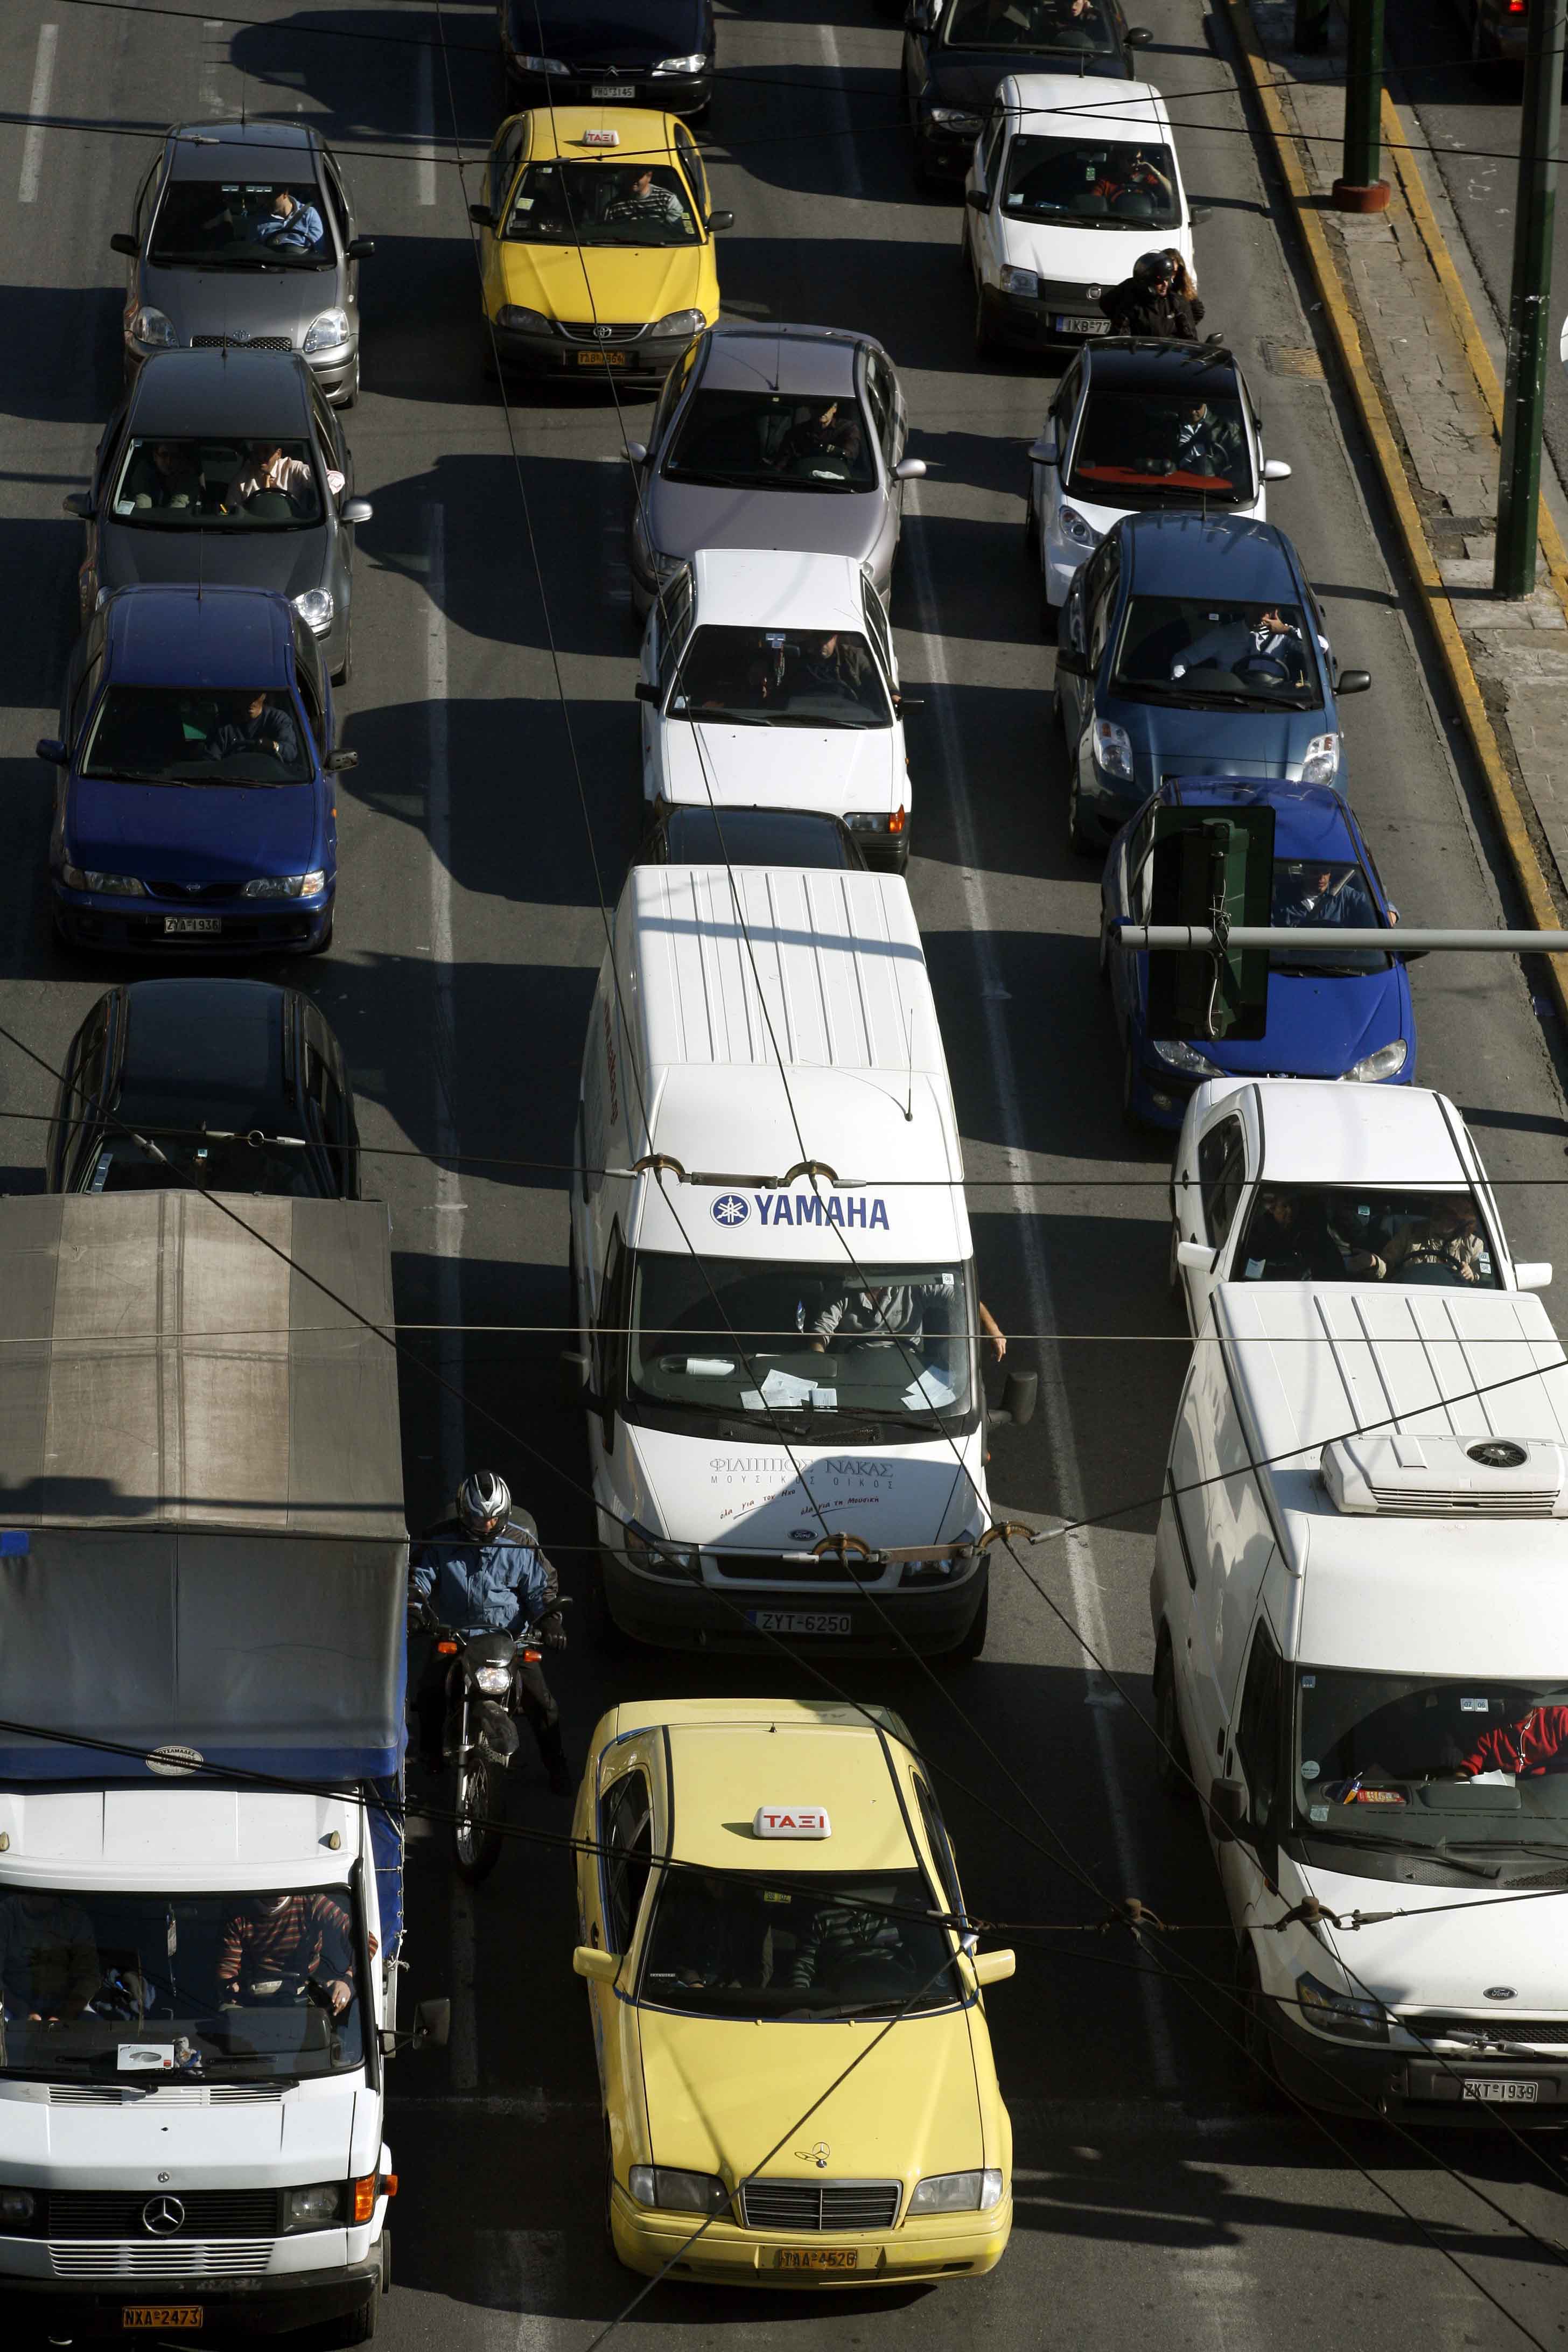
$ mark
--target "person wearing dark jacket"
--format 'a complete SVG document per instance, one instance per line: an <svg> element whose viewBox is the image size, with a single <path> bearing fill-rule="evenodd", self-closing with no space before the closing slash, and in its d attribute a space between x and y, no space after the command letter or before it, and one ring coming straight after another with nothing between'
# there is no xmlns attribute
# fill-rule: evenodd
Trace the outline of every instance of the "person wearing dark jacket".
<svg viewBox="0 0 1568 2352"><path fill-rule="evenodd" d="M1197 323L1204 311L1194 291L1190 299L1176 292L1170 260L1165 252L1153 252L1139 257L1131 278L1110 289L1103 298L1103 308L1118 335L1197 341Z"/></svg>

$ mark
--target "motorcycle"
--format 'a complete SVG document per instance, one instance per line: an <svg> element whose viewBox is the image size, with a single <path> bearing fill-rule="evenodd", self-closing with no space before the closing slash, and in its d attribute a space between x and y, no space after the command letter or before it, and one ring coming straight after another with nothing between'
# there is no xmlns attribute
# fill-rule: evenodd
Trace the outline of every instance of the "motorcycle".
<svg viewBox="0 0 1568 2352"><path fill-rule="evenodd" d="M447 1704L442 1739L443 1759L456 1769L452 1841L454 1867L467 1885L478 1885L488 1876L499 1859L502 1840L496 1811L500 1775L518 1754L517 1680L520 1666L539 1664L543 1657L542 1619L514 1634L489 1630L466 1632L437 1622L427 1603L419 1603L410 1618L432 1634L437 1655L449 1659L446 1681ZM571 1605L571 1596L560 1595L551 1605L547 1616Z"/></svg>

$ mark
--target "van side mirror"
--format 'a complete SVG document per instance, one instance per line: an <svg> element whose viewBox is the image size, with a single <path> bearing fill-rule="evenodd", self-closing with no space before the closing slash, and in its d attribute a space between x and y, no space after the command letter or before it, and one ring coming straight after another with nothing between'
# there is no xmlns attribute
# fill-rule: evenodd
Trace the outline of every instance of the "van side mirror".
<svg viewBox="0 0 1568 2352"><path fill-rule="evenodd" d="M1515 1262L1514 1272L1516 1288L1521 1291L1539 1291L1550 1286L1552 1277L1552 1262Z"/></svg>
<svg viewBox="0 0 1568 2352"><path fill-rule="evenodd" d="M323 772L330 773L343 772L356 769L359 764L359 752L350 750L338 750L328 753L322 762Z"/></svg>
<svg viewBox="0 0 1568 2352"><path fill-rule="evenodd" d="M610 1985L615 1982L620 1969L620 1956L592 1946L579 1946L574 1949L572 1965L575 1974L590 1981Z"/></svg>
<svg viewBox="0 0 1568 2352"><path fill-rule="evenodd" d="M1179 1267L1207 1273L1214 1269L1218 1252L1209 1244L1194 1240L1179 1240L1176 1245L1176 1262Z"/></svg>
<svg viewBox="0 0 1568 2352"><path fill-rule="evenodd" d="M1086 678L1090 674L1086 657L1069 644L1060 643L1057 654L1057 669L1058 674Z"/></svg>
<svg viewBox="0 0 1568 2352"><path fill-rule="evenodd" d="M140 249L135 236L129 233L114 233L110 239L111 250L132 259L137 258Z"/></svg>
<svg viewBox="0 0 1568 2352"><path fill-rule="evenodd" d="M1248 1824L1246 1789L1240 1781L1216 1778L1211 1784L1209 1805L1211 1824L1219 1842L1227 1843L1245 1836Z"/></svg>
<svg viewBox="0 0 1568 2352"><path fill-rule="evenodd" d="M638 679L634 689L635 698L657 708L660 707L661 690L658 684L645 679Z"/></svg>
<svg viewBox="0 0 1568 2352"><path fill-rule="evenodd" d="M95 509L91 493L88 491L68 493L62 501L63 511L85 522L94 520Z"/></svg>
<svg viewBox="0 0 1568 2352"><path fill-rule="evenodd" d="M1194 226L1203 224L1210 219L1213 214L1213 207L1209 205L1197 205L1189 208L1189 225Z"/></svg>
<svg viewBox="0 0 1568 2352"><path fill-rule="evenodd" d="M415 2011L412 2047L423 2046L446 2047L448 2042L451 2010L450 2000L443 1997L426 2000L417 2005Z"/></svg>
<svg viewBox="0 0 1568 2352"><path fill-rule="evenodd" d="M1351 668L1341 671L1335 683L1335 692L1338 697L1369 690L1373 682L1370 672L1364 669Z"/></svg>
<svg viewBox="0 0 1568 2352"><path fill-rule="evenodd" d="M964 200L967 208L981 214L989 210L990 199L988 192L979 189L966 190Z"/></svg>
<svg viewBox="0 0 1568 2352"><path fill-rule="evenodd" d="M1017 1370L1009 1374L1005 1386L1001 1407L987 1411L987 1425L992 1428L1009 1425L1024 1427L1033 1419L1037 1405L1038 1375L1036 1370Z"/></svg>
<svg viewBox="0 0 1568 2352"><path fill-rule="evenodd" d="M468 207L468 216L473 225L492 229L496 226L496 217L492 207L482 204L470 204Z"/></svg>
<svg viewBox="0 0 1568 2352"><path fill-rule="evenodd" d="M592 1391L590 1360L586 1354L573 1350L563 1350L558 1360L558 1401L564 1411L582 1409L600 1410L600 1401Z"/></svg>

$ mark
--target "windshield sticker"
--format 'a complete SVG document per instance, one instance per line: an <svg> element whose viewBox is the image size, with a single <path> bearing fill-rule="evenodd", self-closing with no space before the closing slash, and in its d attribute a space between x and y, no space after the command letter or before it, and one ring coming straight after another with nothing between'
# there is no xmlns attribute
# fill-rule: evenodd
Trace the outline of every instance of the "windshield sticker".
<svg viewBox="0 0 1568 2352"><path fill-rule="evenodd" d="M1351 1780L1324 1784L1323 1794L1332 1801L1342 1804L1405 1805L1407 1801L1405 1791L1396 1788L1363 1786L1358 1776Z"/></svg>
<svg viewBox="0 0 1568 2352"><path fill-rule="evenodd" d="M853 1194L841 1200L837 1194L827 1195L753 1194L761 1223L770 1227L807 1225L890 1230L885 1200ZM721 1207L742 1201L740 1195L726 1195L712 1207L716 1222L735 1224L744 1222L744 1214L720 1216Z"/></svg>
<svg viewBox="0 0 1568 2352"><path fill-rule="evenodd" d="M175 2060L174 2044L124 2042L118 2047L117 2064L120 2071L149 2072L173 2070Z"/></svg>
<svg viewBox="0 0 1568 2352"><path fill-rule="evenodd" d="M1316 1822L1327 1822L1329 1816L1329 1809L1327 1805L1313 1805L1310 1810L1310 1818Z"/></svg>
<svg viewBox="0 0 1568 2352"><path fill-rule="evenodd" d="M113 1162L113 1155L111 1150L106 1149L101 1150L91 1179L90 1191L97 1195L102 1193Z"/></svg>
<svg viewBox="0 0 1568 2352"><path fill-rule="evenodd" d="M1307 1674L1300 1676L1300 1686L1304 1689L1315 1688L1317 1680L1315 1674Z"/></svg>
<svg viewBox="0 0 1568 2352"><path fill-rule="evenodd" d="M1461 1696L1459 1702L1460 1712L1485 1713L1489 1712L1489 1700L1485 1696L1474 1697Z"/></svg>
<svg viewBox="0 0 1568 2352"><path fill-rule="evenodd" d="M1315 1760L1303 1761L1300 1767L1300 1778L1305 1781L1311 1781L1319 1778L1321 1771L1321 1764Z"/></svg>
<svg viewBox="0 0 1568 2352"><path fill-rule="evenodd" d="M1261 1279L1265 1270L1266 1261L1262 1259L1248 1259L1246 1264L1246 1278L1251 1280Z"/></svg>

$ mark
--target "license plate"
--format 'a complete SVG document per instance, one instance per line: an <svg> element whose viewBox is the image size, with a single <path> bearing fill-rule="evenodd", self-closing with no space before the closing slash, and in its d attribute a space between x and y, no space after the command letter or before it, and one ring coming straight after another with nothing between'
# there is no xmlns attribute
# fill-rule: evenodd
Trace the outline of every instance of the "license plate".
<svg viewBox="0 0 1568 2352"><path fill-rule="evenodd" d="M165 916L163 927L165 935L216 935L221 932L221 919L216 917Z"/></svg>
<svg viewBox="0 0 1568 2352"><path fill-rule="evenodd" d="M1462 2083L1461 2100L1485 2102L1490 2104L1533 2104L1539 2102L1540 2085L1537 2081L1510 2077L1506 2078L1468 2078Z"/></svg>
<svg viewBox="0 0 1568 2352"><path fill-rule="evenodd" d="M784 2270L855 2271L858 2267L858 2257L857 2249L783 2249L774 2257L774 2267Z"/></svg>
<svg viewBox="0 0 1568 2352"><path fill-rule="evenodd" d="M121 2306L121 2324L124 2328L174 2329L197 2329L204 2325L204 2306L197 2305L148 2305Z"/></svg>
<svg viewBox="0 0 1568 2352"><path fill-rule="evenodd" d="M773 1633L845 1636L852 1632L852 1619L848 1613L767 1610L751 1610L746 1612L747 1622L760 1632Z"/></svg>
<svg viewBox="0 0 1568 2352"><path fill-rule="evenodd" d="M621 351L589 350L577 352L576 358L578 365L591 367L622 367L626 365L626 354Z"/></svg>
<svg viewBox="0 0 1568 2352"><path fill-rule="evenodd" d="M1058 332L1080 334L1087 336L1106 335L1110 331L1110 320L1102 317L1091 317L1070 314L1057 314L1054 318L1054 326Z"/></svg>
<svg viewBox="0 0 1568 2352"><path fill-rule="evenodd" d="M623 101L632 100L636 95L636 85L627 83L590 85L590 98L595 100Z"/></svg>

